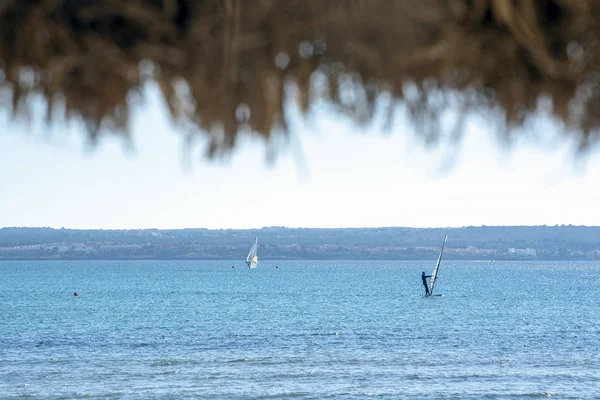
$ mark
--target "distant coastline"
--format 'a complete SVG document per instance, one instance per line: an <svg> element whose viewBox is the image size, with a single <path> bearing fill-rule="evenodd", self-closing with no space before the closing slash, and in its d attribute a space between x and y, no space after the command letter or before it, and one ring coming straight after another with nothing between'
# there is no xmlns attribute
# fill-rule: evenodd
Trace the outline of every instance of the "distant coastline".
<svg viewBox="0 0 600 400"><path fill-rule="evenodd" d="M372 228L299 228L269 227L249 230L229 229L212 230L203 228L167 230L155 229L125 230L89 230L13 227L0 229L0 261L5 260L233 260L245 258L255 235L259 235L259 255L262 260L431 260L437 258L444 233L449 233L444 259L449 260L540 260L591 261L600 260L600 227L562 225L558 226L491 226L452 228L414 228L394 227Z"/></svg>

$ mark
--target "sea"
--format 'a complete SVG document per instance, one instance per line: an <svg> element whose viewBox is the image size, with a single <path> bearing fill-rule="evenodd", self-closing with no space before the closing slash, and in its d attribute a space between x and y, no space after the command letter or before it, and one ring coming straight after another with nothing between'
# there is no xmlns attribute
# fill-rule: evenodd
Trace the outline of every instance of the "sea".
<svg viewBox="0 0 600 400"><path fill-rule="evenodd" d="M0 262L0 399L444 399L600 399L600 262L504 262L442 261L435 296L425 297L420 274L430 273L436 261L261 261L257 269L250 269L241 261L34 261Z"/></svg>

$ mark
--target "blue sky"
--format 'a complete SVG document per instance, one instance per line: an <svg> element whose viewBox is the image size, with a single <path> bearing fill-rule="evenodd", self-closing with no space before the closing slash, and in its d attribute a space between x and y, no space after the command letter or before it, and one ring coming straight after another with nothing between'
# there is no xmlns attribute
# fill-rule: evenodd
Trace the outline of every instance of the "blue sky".
<svg viewBox="0 0 600 400"><path fill-rule="evenodd" d="M171 125L154 86L146 91L146 102L133 113L132 128L134 150L128 150L119 137L105 137L95 149L89 149L77 124L46 127L38 120L29 126L22 123L9 123L6 113L0 113L0 146L2 153L0 160L0 226L42 226L76 228L128 229L143 228L256 228L266 226L312 227L364 227L387 226L436 227L477 225L600 225L600 213L595 211L600 199L600 160L596 151L583 163L573 162L571 144L566 140L541 146L539 138L524 138L507 151L500 146L483 119L471 119L464 140L456 154L443 147L427 150L413 136L409 125L398 120L390 132L382 132L380 128L361 128L325 109L317 110L303 123L293 125L302 146L287 146L273 163L267 163L264 142L246 137L228 160L209 161L203 158L201 139L190 152L185 151L180 134ZM543 137L552 136L556 129L547 120L531 129L544 130ZM455 155L455 162L448 166L446 161Z"/></svg>

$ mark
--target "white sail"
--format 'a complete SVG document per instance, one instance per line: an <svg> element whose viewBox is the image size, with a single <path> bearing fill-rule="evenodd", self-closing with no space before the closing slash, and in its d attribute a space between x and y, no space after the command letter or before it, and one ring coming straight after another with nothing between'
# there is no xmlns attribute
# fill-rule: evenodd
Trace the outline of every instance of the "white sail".
<svg viewBox="0 0 600 400"><path fill-rule="evenodd" d="M431 275L429 285L430 289L429 291L430 295L432 295L434 290L435 284L436 283L439 266L441 261L443 252L447 237L447 233L444 239L440 253L437 262Z"/></svg>
<svg viewBox="0 0 600 400"><path fill-rule="evenodd" d="M257 242L258 238L256 237L254 242L250 250L246 259L246 264L251 268L256 268L256 267L258 263L257 248L258 246Z"/></svg>

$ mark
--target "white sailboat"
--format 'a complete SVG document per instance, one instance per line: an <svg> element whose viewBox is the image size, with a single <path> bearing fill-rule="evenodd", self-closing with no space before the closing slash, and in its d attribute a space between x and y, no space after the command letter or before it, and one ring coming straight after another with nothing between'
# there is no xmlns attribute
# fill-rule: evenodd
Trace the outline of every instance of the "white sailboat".
<svg viewBox="0 0 600 400"><path fill-rule="evenodd" d="M430 277L429 286L429 296L433 295L434 290L440 264L441 261L444 248L447 238L447 234L446 234L444 239L440 253L436 264L432 273Z"/></svg>
<svg viewBox="0 0 600 400"><path fill-rule="evenodd" d="M256 235L255 241L252 246L250 250L246 259L246 264L247 264L249 268L256 268L258 261L257 251L258 243L258 238Z"/></svg>

